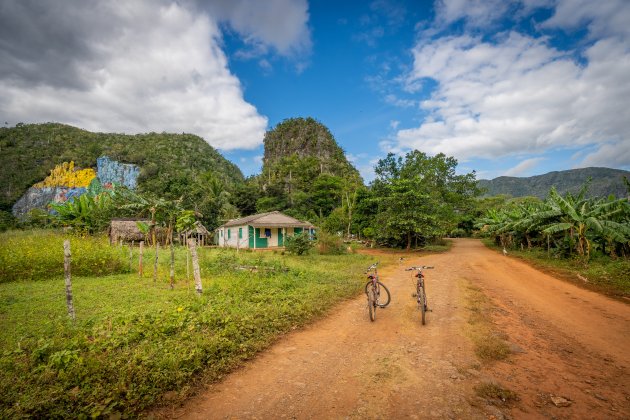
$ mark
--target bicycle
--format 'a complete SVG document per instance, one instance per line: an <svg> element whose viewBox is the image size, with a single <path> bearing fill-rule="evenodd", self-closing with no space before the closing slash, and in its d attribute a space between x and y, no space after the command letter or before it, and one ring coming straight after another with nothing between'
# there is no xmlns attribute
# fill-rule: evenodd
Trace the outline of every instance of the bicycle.
<svg viewBox="0 0 630 420"><path fill-rule="evenodd" d="M369 267L366 271L368 277L368 281L365 286L365 291L368 301L368 307L370 319L371 321L375 321L376 315L376 307L384 308L389 305L391 298L390 292L384 284L379 281L377 269L378 261ZM382 295L387 299L381 299L381 289L386 292Z"/></svg>
<svg viewBox="0 0 630 420"><path fill-rule="evenodd" d="M416 270L418 272L413 276L417 278L416 287L416 291L415 295L417 298L418 305L421 312L421 320L423 326L426 322L426 312L429 311L428 306L426 293L424 281L423 269L433 269L433 266L412 266L414 267L407 268L406 271Z"/></svg>

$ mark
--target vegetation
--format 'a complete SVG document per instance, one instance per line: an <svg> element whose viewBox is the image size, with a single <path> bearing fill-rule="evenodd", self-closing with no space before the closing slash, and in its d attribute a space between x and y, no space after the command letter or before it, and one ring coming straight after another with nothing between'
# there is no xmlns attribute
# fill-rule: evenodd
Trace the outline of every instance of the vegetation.
<svg viewBox="0 0 630 420"><path fill-rule="evenodd" d="M0 172L0 227L4 223L10 226L12 222L10 214L12 205L34 184L43 180L56 165L72 161L80 168L94 168L98 157L105 155L121 162L137 164L140 168L138 192L170 200L181 200L183 206L200 214L203 221L209 228L216 227L229 211L226 200L243 180L241 171L198 136L187 134L152 133L135 135L128 135L108 133L93 133L63 124L50 123L46 124L19 124L13 128L0 127L0 166L14 170Z"/></svg>
<svg viewBox="0 0 630 420"><path fill-rule="evenodd" d="M563 197L552 188L547 199L543 202L528 202L501 208L497 210L491 209L478 223L484 234L493 238L497 244L507 248L522 247L544 247L549 254L566 257L574 255L584 262L588 262L593 251L616 258L620 255L626 257L630 256L630 203L625 199L606 198L588 199L584 198L586 187L576 196L568 193Z"/></svg>
<svg viewBox="0 0 630 420"><path fill-rule="evenodd" d="M343 151L337 144L329 130L322 124L311 118L292 118L284 121L266 133L264 141L265 147L262 174L254 180L258 185L258 193L255 207L259 212L279 210L299 219L322 223L335 210L341 215L343 232L351 222L353 200L358 189L363 186L359 173L346 159Z"/></svg>
<svg viewBox="0 0 630 420"><path fill-rule="evenodd" d="M487 206L485 214L478 218L476 226L481 229L480 233L491 240L494 245L504 248L511 254L524 258L578 284L615 296L630 296L630 202L626 199L615 199L613 195L606 198L585 198L588 184L576 195L569 193L561 196L553 187L545 201L534 198L508 200L503 197L496 197L490 201L485 201L480 207Z"/></svg>
<svg viewBox="0 0 630 420"><path fill-rule="evenodd" d="M368 224L369 231L364 230L364 234L372 236L380 243L396 246L406 246L407 250L413 245L423 245L433 239L443 237L456 228L463 214L472 208L474 198L478 193L474 172L464 175L455 175L457 161L440 153L432 158L421 152L415 150L408 153L404 159L390 154L384 159L380 160L375 168L376 178L369 193L362 197L365 202L359 205L357 211L361 216L370 220Z"/></svg>
<svg viewBox="0 0 630 420"><path fill-rule="evenodd" d="M616 169L593 167L552 172L542 175L530 177L510 177L504 176L489 180L479 180L478 183L480 188L486 191L485 196L508 195L514 197L533 196L543 199L547 196L549 190L554 186L561 196L567 193L578 194L584 184L590 181L590 187L587 193L589 198L608 196L612 194L618 197L626 195L625 180L630 179L630 172Z"/></svg>
<svg viewBox="0 0 630 420"><path fill-rule="evenodd" d="M303 232L296 235L286 237L285 245L287 252L297 255L302 255L309 251L313 246L312 241L309 236L307 232Z"/></svg>
<svg viewBox="0 0 630 420"><path fill-rule="evenodd" d="M13 231L2 234L0 250L0 283L16 281L44 280L54 277L63 278L63 241L65 236L58 232L50 230L32 230L30 231ZM72 274L79 276L101 276L129 272L129 265L128 254L124 254L122 249L109 247L107 238L102 236L96 237L89 236L83 237L72 236L71 240L72 258Z"/></svg>
<svg viewBox="0 0 630 420"><path fill-rule="evenodd" d="M496 333L493 328L493 324L491 316L494 309L488 297L478 288L471 285L467 285L467 308L470 314L468 320L470 336L474 345L476 354L482 362L489 362L506 359L510 355L511 351L505 340Z"/></svg>
<svg viewBox="0 0 630 420"><path fill-rule="evenodd" d="M67 316L63 291L63 276L54 274L38 281L19 280L0 284L0 417L68 417L122 415L133 416L159 401L166 392L174 399L183 399L191 394L199 381L211 381L221 376L272 342L277 336L293 329L324 313L336 302L359 293L363 284L362 271L369 262L365 256L355 255L336 256L304 255L300 257L221 250L200 249L204 294L198 298L186 277L186 250L176 248L176 284L173 291L168 288L168 263L160 263L158 283L153 283L151 272L139 279L137 273L101 277L79 276L73 265L73 290L77 320L73 324ZM37 235L29 244L29 257L34 261L52 260L47 247L37 246L36 241L49 238ZM146 249L144 261L153 261L152 250ZM256 271L240 270L239 267L257 267ZM166 249L159 261L168 261ZM62 267L62 256L56 263ZM133 261L137 265L137 249Z"/></svg>

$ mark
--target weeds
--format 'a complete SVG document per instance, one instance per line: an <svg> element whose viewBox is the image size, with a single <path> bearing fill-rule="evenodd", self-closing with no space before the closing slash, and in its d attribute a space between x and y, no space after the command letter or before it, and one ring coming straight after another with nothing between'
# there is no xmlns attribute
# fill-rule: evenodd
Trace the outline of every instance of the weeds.
<svg viewBox="0 0 630 420"><path fill-rule="evenodd" d="M475 352L479 359L485 362L504 360L510 355L511 351L508 345L497 333L493 331L491 317L492 305L488 298L477 288L469 285L467 297L468 304L467 308L470 312L469 318L468 322L470 326L470 334L475 347Z"/></svg>
<svg viewBox="0 0 630 420"><path fill-rule="evenodd" d="M110 247L106 237L82 237L67 235L51 230L38 230L34 231L14 231L3 233L0 237L0 283L22 280L39 280L63 275L63 239L70 239L72 252L72 274L78 276L101 276L129 272L128 256L126 257L122 249L115 247Z"/></svg>
<svg viewBox="0 0 630 420"><path fill-rule="evenodd" d="M158 283L152 282L152 269L145 269L145 277L139 278L136 272L102 277L73 277L73 287L77 322L69 322L65 308L63 276L37 277L41 280L0 283L0 418L37 417L71 417L136 416L143 410L159 402L165 393L183 399L192 393L199 382L215 380L270 344L279 336L325 313L337 302L355 295L363 285L362 272L370 258L360 255L330 256L306 255L300 257L206 249L199 250L204 292L199 298L187 285L185 278L185 249L178 247L176 254L176 282L174 291L168 289L168 250L161 251ZM270 268L254 272L235 269L239 264ZM104 246L115 256L119 247ZM122 260L128 269L128 250Z"/></svg>
<svg viewBox="0 0 630 420"><path fill-rule="evenodd" d="M518 401L519 399L518 395L514 392L508 389L504 388L500 385L495 383L490 383L486 382L475 386L475 392L479 397L484 398L491 401L495 403L503 404L507 404Z"/></svg>

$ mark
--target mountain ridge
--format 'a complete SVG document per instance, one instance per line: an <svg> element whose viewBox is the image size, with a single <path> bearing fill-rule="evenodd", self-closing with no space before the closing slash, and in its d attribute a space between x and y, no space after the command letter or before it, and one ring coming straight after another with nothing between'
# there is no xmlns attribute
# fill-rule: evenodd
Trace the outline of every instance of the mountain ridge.
<svg viewBox="0 0 630 420"><path fill-rule="evenodd" d="M545 174L528 177L518 177L502 176L489 180L478 179L478 185L486 190L485 196L504 194L515 197L534 196L542 199L546 198L553 185L561 195L568 193L576 194L591 179L586 195L588 197L602 197L613 194L617 197L622 197L629 194L622 177L630 178L630 171L601 167L583 168L549 172Z"/></svg>

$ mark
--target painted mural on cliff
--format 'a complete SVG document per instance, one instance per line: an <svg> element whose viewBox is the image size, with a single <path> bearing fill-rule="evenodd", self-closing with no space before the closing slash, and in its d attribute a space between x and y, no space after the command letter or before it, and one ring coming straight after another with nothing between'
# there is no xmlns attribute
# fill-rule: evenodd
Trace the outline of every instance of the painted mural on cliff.
<svg viewBox="0 0 630 420"><path fill-rule="evenodd" d="M17 218L24 218L31 210L38 209L48 211L50 202L61 203L84 194L92 181L96 179L106 188L111 188L112 184L121 185L134 190L137 186L137 182L140 170L136 165L121 163L104 156L97 159L97 170L90 168L80 169L75 167L74 162L65 162L52 169L49 176L42 181L32 186L13 206L12 213Z"/></svg>

